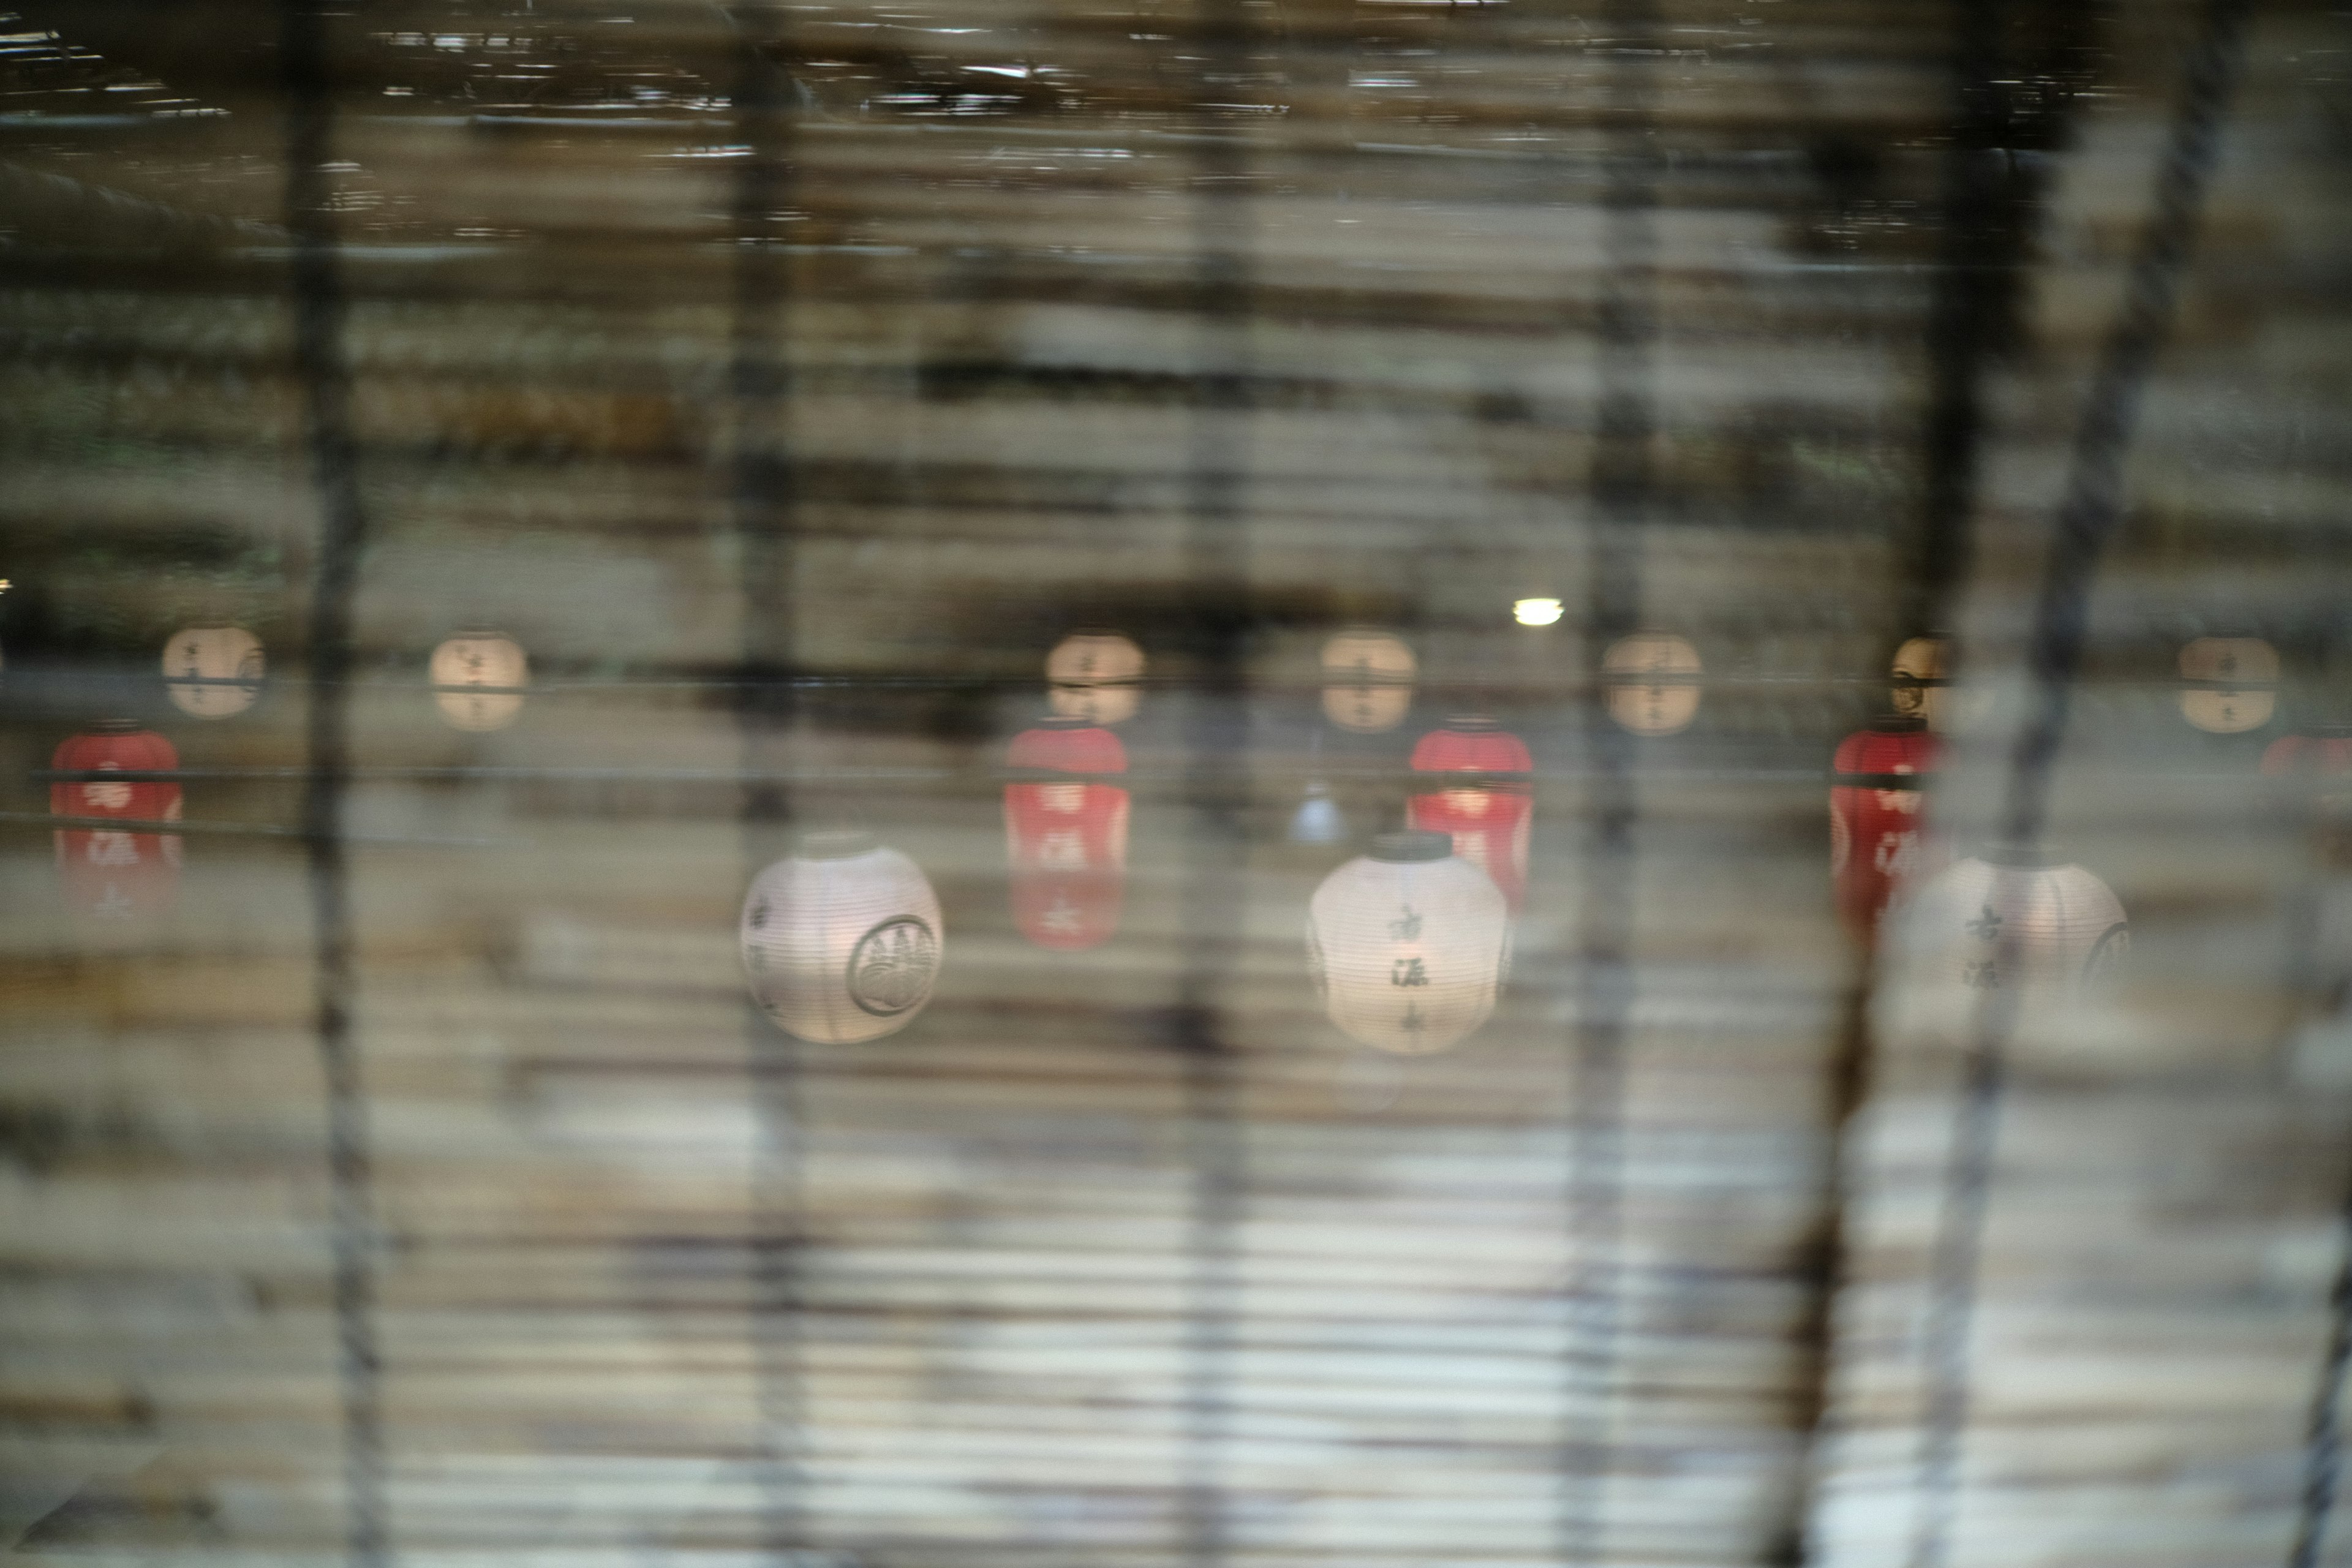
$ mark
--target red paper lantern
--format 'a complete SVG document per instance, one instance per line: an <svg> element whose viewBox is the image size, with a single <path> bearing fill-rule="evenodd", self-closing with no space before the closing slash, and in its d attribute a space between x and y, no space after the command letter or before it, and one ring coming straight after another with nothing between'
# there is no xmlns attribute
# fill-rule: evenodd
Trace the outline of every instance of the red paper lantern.
<svg viewBox="0 0 2352 1568"><path fill-rule="evenodd" d="M2313 734L2288 734L2269 744L2261 760L2261 771L2266 775L2319 782L2340 779L2352 773L2352 727L2328 726Z"/></svg>
<svg viewBox="0 0 2352 1568"><path fill-rule="evenodd" d="M1124 746L1111 731L1079 720L1047 721L1013 739L1006 762L1011 770L1074 775L1067 780L1019 780L1005 785L1004 803L1012 912L1017 928L1039 947L1066 951L1092 948L1116 932L1123 900L1129 815L1129 792L1085 776L1122 773L1128 769Z"/></svg>
<svg viewBox="0 0 2352 1568"><path fill-rule="evenodd" d="M1888 787L1864 781L1871 778L1928 774L1937 765L1939 747L1924 717L1883 718L1846 738L1835 751L1830 801L1832 834L1831 867L1839 917L1850 931L1867 943L1874 942L1880 919L1906 884L1923 870L1922 811L1925 796L1917 787Z"/></svg>
<svg viewBox="0 0 2352 1568"><path fill-rule="evenodd" d="M90 826L58 828L52 837L68 906L75 914L103 923L126 922L167 908L176 887L183 853L179 835ZM178 821L182 814L182 787L175 782L99 779L54 782L50 794L51 811L56 816L116 818L127 823ZM166 739L125 721L110 722L62 742L52 755L51 767L59 772L154 772L177 770L177 752Z"/></svg>
<svg viewBox="0 0 2352 1568"><path fill-rule="evenodd" d="M2352 725L2329 724L2315 727L2313 731L2283 736L2264 750L2261 764L2263 773L2298 788L2334 837L2352 825Z"/></svg>
<svg viewBox="0 0 2352 1568"><path fill-rule="evenodd" d="M1453 837L1455 855L1487 872L1513 912L1522 907L1528 874L1532 821L1532 758L1522 740L1484 718L1456 717L1420 739L1410 761L1415 772L1470 773L1482 776L1456 786L1412 795L1408 805L1408 822L1412 828L1446 833Z"/></svg>

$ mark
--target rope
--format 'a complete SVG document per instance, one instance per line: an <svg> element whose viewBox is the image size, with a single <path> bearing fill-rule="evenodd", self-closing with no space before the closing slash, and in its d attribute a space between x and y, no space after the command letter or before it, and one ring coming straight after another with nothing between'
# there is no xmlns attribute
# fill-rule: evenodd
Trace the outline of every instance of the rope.
<svg viewBox="0 0 2352 1568"><path fill-rule="evenodd" d="M307 628L311 668L323 680L307 708L308 767L300 813L314 930L315 1032L325 1082L334 1303L342 1415L347 1560L356 1568L378 1568L390 1562L373 1266L374 1222L365 1089L352 1032L353 946L342 814L351 749L347 686L353 658L353 605L365 533L350 418L350 380L342 351L345 303L339 270L330 164L334 112L324 36L336 11L322 0L285 0L281 40L289 105L287 209L295 241L291 259L297 366L303 389L306 440L321 510Z"/></svg>
<svg viewBox="0 0 2352 1568"><path fill-rule="evenodd" d="M1606 711L1607 681L1586 680L1582 731L1589 759L1577 1001L1568 1089L1566 1331L1561 1356L1563 1409L1557 1551L1563 1564L1598 1563L1606 1554L1613 1400L1621 1335L1626 1054L1633 992L1631 965L1638 804L1633 769L1635 742ZM1602 195L1604 269L1597 313L1599 392L1592 461L1584 664L1599 671L1608 647L1639 623L1641 531L1652 502L1657 339L1654 44L1660 20L1654 0L1616 0L1607 10L1607 109L1612 143Z"/></svg>
<svg viewBox="0 0 2352 1568"><path fill-rule="evenodd" d="M2098 558L2122 514L2122 471L2147 375L2167 335L2182 272L2193 244L2221 124L2239 62L2248 0L2207 0L2189 64L2186 89L2159 171L2152 213L2132 264L2125 306L2108 333L2073 445L2068 481L2045 566L2027 657L2032 702L2012 749L2001 821L2005 839L2037 843L2045 824L2050 775L2065 731L2073 683L2079 668ZM1939 1568L1948 1554L1970 1388L1969 1341L1997 1135L2006 1047L2017 1022L2016 993L2004 988L1985 992L1963 1072L1961 1100L1934 1255L1923 1352L1927 1375L1919 1510L1909 1562L1912 1568Z"/></svg>

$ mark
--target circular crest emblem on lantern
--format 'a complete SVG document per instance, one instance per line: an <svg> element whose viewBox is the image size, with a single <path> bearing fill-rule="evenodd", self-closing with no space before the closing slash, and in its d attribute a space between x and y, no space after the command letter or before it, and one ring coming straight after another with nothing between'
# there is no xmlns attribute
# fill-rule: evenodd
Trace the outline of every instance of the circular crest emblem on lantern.
<svg viewBox="0 0 2352 1568"><path fill-rule="evenodd" d="M429 676L437 706L446 722L462 731L483 732L502 729L514 721L523 704L522 689L529 682L528 658L521 646L495 631L472 631L452 637L436 647L430 658Z"/></svg>
<svg viewBox="0 0 2352 1568"><path fill-rule="evenodd" d="M1139 703L1139 683L1147 666L1144 653L1131 639L1114 632L1086 629L1066 637L1050 652L1045 665L1051 710L1057 715L1108 727L1133 717Z"/></svg>
<svg viewBox="0 0 2352 1568"><path fill-rule="evenodd" d="M860 938L850 957L845 976L851 997L863 1011L877 1017L894 1017L921 1005L928 998L938 973L939 942L930 926L916 916L900 914L879 922Z"/></svg>
<svg viewBox="0 0 2352 1568"><path fill-rule="evenodd" d="M1339 728L1359 733L1378 733L1392 729L1404 719L1412 704L1417 661L1412 648L1402 638L1383 631L1360 628L1344 631L1328 639L1321 650L1322 705L1326 717Z"/></svg>
<svg viewBox="0 0 2352 1568"><path fill-rule="evenodd" d="M739 931L742 959L753 998L775 1023L796 1037L819 1043L847 1044L879 1038L901 1028L921 1012L932 994L942 963L941 921L936 895L921 871L908 858L858 833L805 835L793 854L761 871L747 893Z"/></svg>
<svg viewBox="0 0 2352 1568"><path fill-rule="evenodd" d="M253 705L265 668L264 650L257 636L240 626L223 625L187 627L174 634L166 643L160 661L170 700L182 712L205 720L223 719L243 712Z"/></svg>
<svg viewBox="0 0 2352 1568"><path fill-rule="evenodd" d="M2189 641L2179 654L2179 668L2184 686L2179 697L2180 710L2191 725L2209 733L2233 734L2258 729L2270 721L2276 706L2276 687L2281 667L2276 648L2262 638L2207 637Z"/></svg>
<svg viewBox="0 0 2352 1568"><path fill-rule="evenodd" d="M1658 736L1678 733L1692 722L1700 708L1702 662L1696 649L1685 638L1668 633L1649 631L1633 634L1613 643L1602 657L1601 671L1606 686L1606 705L1611 717L1622 727L1636 734ZM1666 678L1651 681L1639 680L1642 676Z"/></svg>

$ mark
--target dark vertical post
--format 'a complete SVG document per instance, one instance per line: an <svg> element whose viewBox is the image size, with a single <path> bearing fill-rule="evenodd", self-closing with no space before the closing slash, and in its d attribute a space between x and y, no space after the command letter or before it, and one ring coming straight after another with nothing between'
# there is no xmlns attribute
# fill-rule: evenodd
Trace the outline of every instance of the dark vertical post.
<svg viewBox="0 0 2352 1568"><path fill-rule="evenodd" d="M2195 239L2221 121L2239 63L2248 0L2207 0L2189 60L2185 89L2158 178L2150 218L2140 235L2121 312L2109 329L2073 442L2067 483L2043 571L2026 655L2030 705L2011 750L1999 830L2010 843L2035 844L2045 826L2050 779L2066 728L2072 685L2079 670L2098 560L2123 511L2123 472L2145 384L2169 329L2179 281ZM1962 1073L1959 1115L1946 1174L1944 1203L1931 1260L1923 1352L1927 1384L1921 1469L1921 1502L1910 1560L1913 1568L1939 1568L1948 1556L1969 1401L1969 1337L1995 1152L2007 1047L2017 1025L2018 997L2011 988L1983 991Z"/></svg>
<svg viewBox="0 0 2352 1568"><path fill-rule="evenodd" d="M732 105L739 142L749 152L739 166L731 220L731 320L727 389L729 425L729 523L740 577L740 695L737 715L745 782L740 805L745 884L790 848L792 805L780 782L796 703L791 679L796 655L793 525L796 489L792 447L791 309L793 292L787 210L793 195L793 82L784 67L789 14L782 5L740 5L730 14L739 34ZM744 1005L746 1066L765 1146L752 1152L746 1249L758 1431L754 1449L762 1552L772 1563L790 1563L811 1540L805 1464L803 1240L805 1109L802 1090L802 1044L772 1023L747 996Z"/></svg>
<svg viewBox="0 0 2352 1568"><path fill-rule="evenodd" d="M1613 0L1606 16L1601 273L1595 310L1598 396L1591 467L1587 598L1582 628L1586 684L1581 729L1588 757L1577 993L1569 1087L1568 1243L1559 1554L1563 1564L1595 1563L1604 1557L1622 1279L1622 1232L1626 1051L1633 996L1633 885L1638 805L1633 773L1634 738L1610 717L1600 671L1607 647L1639 625L1642 536L1654 490L1654 359L1657 344L1657 153L1652 48L1658 18L1654 0Z"/></svg>
<svg viewBox="0 0 2352 1568"><path fill-rule="evenodd" d="M343 342L345 314L330 166L334 111L326 30L337 10L318 0L287 0L281 17L281 45L288 104L287 218L294 239L291 271L297 368L302 388L306 441L320 511L307 632L310 679L302 816L313 927L316 1038L325 1081L338 1369L341 1386L348 1560L358 1568L373 1568L390 1560L372 1264L375 1225L365 1087L353 1036L354 959L342 809L351 767L349 701L353 664L353 606L366 531L350 415L350 379Z"/></svg>

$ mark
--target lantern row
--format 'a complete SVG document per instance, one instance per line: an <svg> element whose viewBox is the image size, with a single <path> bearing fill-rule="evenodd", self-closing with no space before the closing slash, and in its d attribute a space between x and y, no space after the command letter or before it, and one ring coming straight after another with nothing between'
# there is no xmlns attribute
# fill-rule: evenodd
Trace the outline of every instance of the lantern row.
<svg viewBox="0 0 2352 1568"><path fill-rule="evenodd" d="M1676 633L1647 629L1618 639L1602 655L1600 678L1608 715L1629 733L1658 736L1679 733L1695 721L1709 679L1696 646ZM2275 713L2282 663L2275 647L2260 638L2205 637L2189 641L2179 653L2179 705L2188 722L2212 734L2242 733L2267 725ZM1375 628L1350 628L1328 639L1319 656L1324 715L1338 728L1358 733L1382 733L1403 721L1419 680L1418 660L1402 637ZM530 683L528 657L517 641L499 631L461 632L435 647L428 662L428 685L446 721L461 731L493 731L515 722ZM186 627L167 641L161 663L168 697L184 713L203 720L228 719L251 709L265 677L266 656L258 637L240 626L217 625ZM1063 639L1046 658L1053 711L1113 727L1134 716L1150 680L1145 653L1132 639L1113 630L1081 630ZM1890 672L1898 710L1927 717L1937 728L1948 693L1949 638L1913 637L1896 653ZM782 682L797 686L906 684L885 678L824 677ZM1739 686L1780 684L1791 678L1714 677L1715 683ZM1845 682L1807 675L1792 682L1811 686ZM687 685L772 684L694 679Z"/></svg>
<svg viewBox="0 0 2352 1568"><path fill-rule="evenodd" d="M467 731L491 731L509 726L520 712L529 679L528 658L521 646L499 632L483 630L459 633L436 645L428 660L428 676L437 709L450 726ZM223 720L243 713L254 704L266 671L265 649L257 636L241 626L221 625L188 627L167 640L161 661L169 699L182 712L202 720Z"/></svg>
<svg viewBox="0 0 2352 1568"><path fill-rule="evenodd" d="M1442 1050L1469 1037L1491 1014L1508 977L1513 919L1525 901L1535 802L1533 759L1523 740L1485 716L1460 715L1423 736L1412 749L1405 823L1328 875L1309 900L1305 931L1307 965L1331 1023L1360 1044L1403 1055ZM1912 946L1941 954L1931 968L1966 989L2080 987L2112 971L2129 945L2122 907L2096 875L2022 845L1954 858L1925 832L1926 786L1939 763L1946 648L1938 639L1914 639L1890 669L1893 710L1840 743L1832 761L1830 871L1841 921L1864 947L1874 946L1898 908ZM944 957L944 932L936 894L914 861L863 835L814 834L752 881L738 931L752 995L779 1026L833 1044L878 1039L906 1026L927 1006ZM1116 934L1123 900L1131 806L1126 751L1112 728L1135 715L1142 650L1118 634L1086 632L1063 642L1047 659L1049 717L1014 738L1004 757L1003 805L1012 919L1027 940L1050 951L1084 951ZM179 836L151 826L182 820L176 752L165 738L118 721L64 742L52 759L57 856L69 906L98 922L125 923L168 904L182 862ZM1336 727L1370 734L1394 728L1408 713L1416 664L1394 634L1349 630L1325 646L1325 715ZM439 695L496 705L449 715L468 729L511 722L526 670L519 646L494 634L467 634L435 651ZM1671 733L1687 724L1698 703L1696 653L1667 634L1644 634L1612 673L1669 678L1631 684L1618 721L1638 733ZM2297 735L2273 744L2264 768L2352 785L2352 737ZM1335 843L1347 827L1326 785L1315 779L1290 826L1295 842ZM257 679L258 642L200 642L165 672L210 682L207 648ZM2275 671L2238 655L2233 664L2196 661L2217 682ZM2197 687L2188 698L2242 689ZM197 684L199 697L236 688Z"/></svg>

